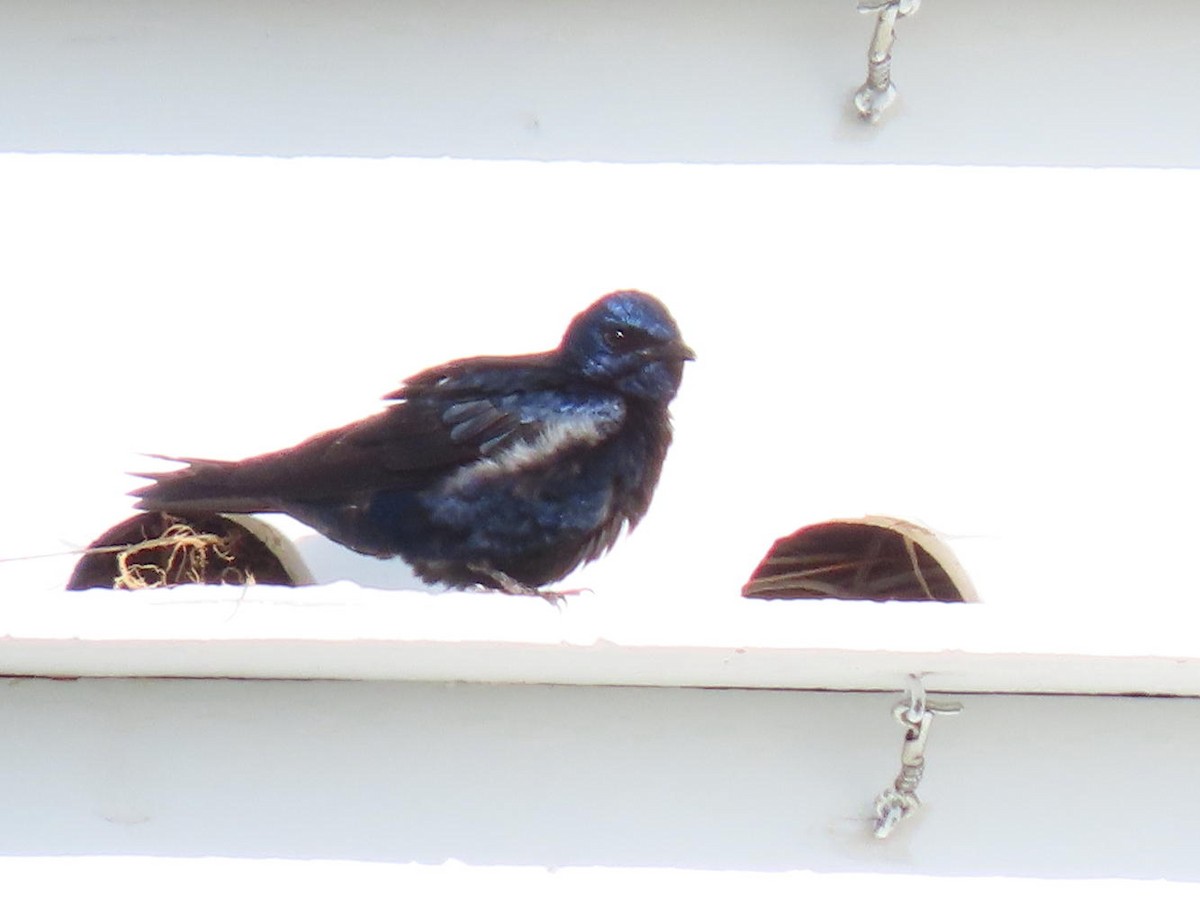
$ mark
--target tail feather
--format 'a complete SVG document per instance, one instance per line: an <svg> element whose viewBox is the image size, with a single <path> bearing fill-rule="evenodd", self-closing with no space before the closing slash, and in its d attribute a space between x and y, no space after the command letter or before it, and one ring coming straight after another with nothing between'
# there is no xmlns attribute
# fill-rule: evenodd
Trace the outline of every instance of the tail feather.
<svg viewBox="0 0 1200 900"><path fill-rule="evenodd" d="M144 510L183 513L246 513L278 511L278 504L267 498L247 495L238 463L218 460L161 456L154 453L153 458L186 464L184 468L168 472L144 473L130 473L138 477L152 479L153 483L132 491L130 495L138 498L135 507Z"/></svg>

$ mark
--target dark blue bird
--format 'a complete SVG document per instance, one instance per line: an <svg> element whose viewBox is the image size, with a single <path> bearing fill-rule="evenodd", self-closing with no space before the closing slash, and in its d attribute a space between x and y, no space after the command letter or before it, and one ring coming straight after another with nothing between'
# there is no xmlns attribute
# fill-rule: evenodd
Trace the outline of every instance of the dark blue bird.
<svg viewBox="0 0 1200 900"><path fill-rule="evenodd" d="M291 448L236 462L184 458L186 469L146 476L156 481L134 492L139 508L177 513L286 513L357 552L380 557L402 556L426 582L458 586L479 585L512 593L534 593L612 548L624 524L632 530L648 509L672 435L668 407L680 386L684 361L695 358L666 307L654 297L633 290L606 295L574 318L557 350L525 356L464 358L421 372L384 399L398 401L373 417L313 437Z"/></svg>

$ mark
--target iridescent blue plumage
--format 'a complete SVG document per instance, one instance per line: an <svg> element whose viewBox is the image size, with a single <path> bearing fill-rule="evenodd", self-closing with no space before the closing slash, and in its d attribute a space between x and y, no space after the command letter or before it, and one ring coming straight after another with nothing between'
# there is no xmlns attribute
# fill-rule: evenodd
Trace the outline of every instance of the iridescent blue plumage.
<svg viewBox="0 0 1200 900"><path fill-rule="evenodd" d="M519 593L553 582L611 548L623 526L634 527L647 510L672 436L667 407L679 388L684 362L693 358L669 312L657 299L634 290L606 295L574 318L557 350L524 356L468 358L425 370L384 399L398 401L376 416L314 437L292 448L237 462L186 459L181 471L152 475L156 482L137 491L139 508L175 512L285 512L356 551L380 557L402 556L424 580L459 586L477 584Z"/></svg>

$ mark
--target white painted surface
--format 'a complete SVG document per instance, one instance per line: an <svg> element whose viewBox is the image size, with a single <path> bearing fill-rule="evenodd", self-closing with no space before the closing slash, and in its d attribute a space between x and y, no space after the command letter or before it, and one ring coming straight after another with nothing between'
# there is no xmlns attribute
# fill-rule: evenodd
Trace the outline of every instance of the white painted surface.
<svg viewBox="0 0 1200 900"><path fill-rule="evenodd" d="M158 880L172 859L291 860L266 869L290 885L327 877L318 860L377 865L352 877L377 885L452 884L468 870L494 870L545 891L550 872L566 869L565 885L606 882L580 872L602 869L632 888L689 883L702 872L744 873L748 884L778 890L829 874L835 888L856 872L951 880L968 875L1004 879L1050 894L1065 879L1129 880L1120 896L1139 896L1161 878L1182 883L1200 880L1190 824L1196 804L1191 750L1199 737L1196 700L966 696L963 715L933 724L921 810L882 843L867 828L872 799L896 775L902 731L891 718L888 695L607 688L336 683L10 680L0 687L6 731L0 743L0 836L6 857L157 858L145 871ZM208 870L207 878L238 883L247 867L227 862Z"/></svg>
<svg viewBox="0 0 1200 900"><path fill-rule="evenodd" d="M1190 26L1191 5L1177 0L1094 0L1085 4L1036 0L930 2L898 28L894 72L901 98L885 128L866 130L850 114L850 97L864 79L872 19L855 13L853 0L682 0L587 3L528 0L304 3L268 0L253 3L109 0L82 5L10 3L0 35L0 151L460 157L633 161L1195 166L1200 160L1195 84L1200 73L1200 36Z"/></svg>
<svg viewBox="0 0 1200 900"><path fill-rule="evenodd" d="M898 898L918 897L927 900L956 900L966 894L976 898L1004 900L1019 892L1024 897L1086 896L1091 900L1115 898L1174 898L1194 896L1194 885L1159 881L984 878L961 878L801 872L765 873L638 869L468 866L453 862L435 866L319 860L186 859L154 857L0 859L0 874L22 886L23 897L59 897L93 889L97 883L120 881L123 897L156 899L166 893L179 898L209 898L216 892L247 896L285 890L292 898L324 898L334 895L352 895L357 898L393 898L397 892L418 892L422 898L453 898L499 893L527 898L557 898L565 895L582 898L605 898L624 892L656 897L668 891L699 895L751 892L757 897L789 899L810 893L837 900L881 894Z"/></svg>
<svg viewBox="0 0 1200 900"><path fill-rule="evenodd" d="M930 690L946 691L1200 696L1200 664L1188 613L1146 620L1134 615L1089 620L1084 628L1070 611L1016 612L976 605L846 603L837 601L768 604L717 595L691 597L687 604L633 591L572 598L562 612L535 598L453 594L437 595L361 588L345 582L317 588L193 589L128 594L103 591L0 599L0 672L25 675L316 678L603 685L638 685L860 690L899 690L910 673L921 672Z"/></svg>

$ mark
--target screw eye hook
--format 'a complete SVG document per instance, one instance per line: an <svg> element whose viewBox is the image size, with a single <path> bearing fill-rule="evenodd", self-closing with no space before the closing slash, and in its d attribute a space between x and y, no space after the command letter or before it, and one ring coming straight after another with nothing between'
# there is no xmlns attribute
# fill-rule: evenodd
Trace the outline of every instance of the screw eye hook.
<svg viewBox="0 0 1200 900"><path fill-rule="evenodd" d="M893 715L906 730L901 752L901 768L892 786L880 794L875 801L874 835L880 838L886 838L900 821L914 813L921 804L916 792L924 773L926 744L934 715L953 715L962 711L962 704L954 702L940 703L928 702L920 676L910 675L906 699L893 707Z"/></svg>
<svg viewBox="0 0 1200 900"><path fill-rule="evenodd" d="M898 718L910 725L918 725L924 718L926 711L926 695L923 683L919 676L911 674L908 677L908 691L907 702L903 702L894 709Z"/></svg>
<svg viewBox="0 0 1200 900"><path fill-rule="evenodd" d="M896 98L896 89L891 77L892 47L895 40L895 24L898 19L914 14L919 7L920 0L860 0L857 6L858 11L867 14L876 13L877 18L868 52L868 68L867 79L855 94L854 103L860 117L873 125Z"/></svg>

